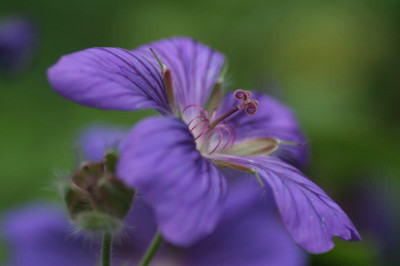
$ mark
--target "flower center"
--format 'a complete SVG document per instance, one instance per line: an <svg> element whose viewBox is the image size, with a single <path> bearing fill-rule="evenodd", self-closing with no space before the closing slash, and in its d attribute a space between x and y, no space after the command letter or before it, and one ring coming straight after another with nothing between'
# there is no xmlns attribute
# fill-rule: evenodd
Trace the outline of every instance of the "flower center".
<svg viewBox="0 0 400 266"><path fill-rule="evenodd" d="M216 152L230 147L234 144L236 137L235 129L231 126L222 122L234 114L238 111L243 110L247 115L251 116L256 114L259 102L255 99L251 99L251 92L239 89L234 92L234 97L241 102L236 106L224 114L214 119L213 118L209 119L208 112L198 105L189 105L182 111L190 131L194 137L199 151L205 155L210 155Z"/></svg>

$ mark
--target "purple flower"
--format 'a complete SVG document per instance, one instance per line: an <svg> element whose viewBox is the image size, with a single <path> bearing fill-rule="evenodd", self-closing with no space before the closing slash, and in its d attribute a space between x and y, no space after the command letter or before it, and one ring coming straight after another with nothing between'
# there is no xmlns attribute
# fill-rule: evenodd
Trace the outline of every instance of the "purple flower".
<svg viewBox="0 0 400 266"><path fill-rule="evenodd" d="M65 56L48 70L48 78L55 90L65 97L81 104L102 109L131 110L154 108L166 117L147 118L134 128L122 145L117 171L118 177L130 187L140 190L144 199L154 210L157 222L165 239L177 245L189 246L214 231L220 219L227 194L227 180L233 175L245 176L252 172L264 190L272 195L287 229L294 240L309 252L316 253L325 252L333 247L332 237L337 236L346 240L360 240L357 230L342 209L321 189L285 160L305 164L306 148L301 144L305 141L296 119L290 109L265 95L238 90L222 99L223 76L221 72L225 56L189 38L173 38L146 45L132 51L116 48L92 48ZM223 171L230 167L233 171Z"/></svg>
<svg viewBox="0 0 400 266"><path fill-rule="evenodd" d="M10 262L6 265L21 266L48 266L52 265L69 266L73 265L80 266L95 265L98 255L99 247L92 245L81 236L73 234L73 230L69 224L66 215L56 207L42 201L41 203L32 204L12 211L2 218L2 234L10 247Z"/></svg>
<svg viewBox="0 0 400 266"><path fill-rule="evenodd" d="M91 125L81 131L79 135L78 141L75 145L79 150L81 147L84 157L84 159L90 161L101 161L104 157L105 153L110 149L114 149L118 150L123 140L127 135L129 131L127 129L115 127L104 123L97 124Z"/></svg>
<svg viewBox="0 0 400 266"><path fill-rule="evenodd" d="M293 243L277 217L272 205L262 201L254 194L245 193L255 189L248 181L243 186L234 188L232 193L229 197L217 231L190 248L183 249L165 243L154 260L154 265L269 265L296 266L305 265L307 261L306 255ZM47 204L40 203L15 210L5 216L2 226L3 233L11 251L9 264L14 266L95 265L99 258L100 244L101 240L92 241L79 234L73 232L62 212L56 208ZM150 208L139 199L134 203L133 207L125 220L125 231L121 235L114 238L112 253L113 265L136 265L140 258L144 253L156 228L154 217Z"/></svg>
<svg viewBox="0 0 400 266"><path fill-rule="evenodd" d="M9 72L17 72L23 68L30 61L35 48L36 38L36 31L32 22L26 18L20 17L13 17L5 19L0 22L0 69Z"/></svg>

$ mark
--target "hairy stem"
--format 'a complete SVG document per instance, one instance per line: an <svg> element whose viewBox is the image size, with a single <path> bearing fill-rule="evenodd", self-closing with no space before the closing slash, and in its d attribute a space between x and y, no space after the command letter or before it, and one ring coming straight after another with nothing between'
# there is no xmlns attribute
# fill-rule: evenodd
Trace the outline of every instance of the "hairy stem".
<svg viewBox="0 0 400 266"><path fill-rule="evenodd" d="M106 232L103 237L102 252L102 266L110 266L111 264L111 249L112 237L111 233Z"/></svg>

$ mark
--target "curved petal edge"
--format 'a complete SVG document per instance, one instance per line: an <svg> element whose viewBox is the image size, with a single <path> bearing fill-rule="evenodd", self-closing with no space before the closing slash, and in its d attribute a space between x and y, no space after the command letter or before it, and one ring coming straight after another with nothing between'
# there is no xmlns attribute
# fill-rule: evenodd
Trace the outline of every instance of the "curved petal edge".
<svg viewBox="0 0 400 266"><path fill-rule="evenodd" d="M262 181L272 194L279 210L283 221L293 240L310 253L321 253L326 252L333 248L334 244L332 238L336 236L348 241L359 241L361 238L354 225L342 209L318 186L311 181L298 170L292 166L274 158L263 156L249 157L220 156L220 160L228 161L231 163L243 166L257 171Z"/></svg>
<svg viewBox="0 0 400 266"><path fill-rule="evenodd" d="M102 109L108 109L128 111L143 109L154 109L158 111L162 114L169 114L171 111L166 93L165 88L161 74L161 69L154 57L148 57L121 48L101 47L91 48L63 56L56 64L49 68L47 74L50 83L55 90L64 97L77 103L87 106Z"/></svg>

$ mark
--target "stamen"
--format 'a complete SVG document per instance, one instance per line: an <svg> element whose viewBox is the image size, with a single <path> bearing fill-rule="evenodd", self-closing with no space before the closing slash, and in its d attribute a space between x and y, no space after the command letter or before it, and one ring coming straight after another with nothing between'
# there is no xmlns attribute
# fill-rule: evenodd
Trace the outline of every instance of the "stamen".
<svg viewBox="0 0 400 266"><path fill-rule="evenodd" d="M236 139L236 133L232 127L228 125L224 124L215 127L213 131L211 132L211 136L215 135L213 134L218 134L218 139L216 144L214 143L215 145L209 153L209 155L210 155L217 151L221 151L233 146Z"/></svg>
<svg viewBox="0 0 400 266"><path fill-rule="evenodd" d="M195 140L199 139L199 138L207 132L208 132L208 121L202 121L202 122L206 122L200 130L201 133L196 137L195 136ZM204 123L200 123L202 124Z"/></svg>
<svg viewBox="0 0 400 266"><path fill-rule="evenodd" d="M227 132L228 136L228 138L225 144L222 148L222 150L226 149L230 143L232 146L233 142L231 144L232 134L228 127L227 127L223 125L219 125L218 128L222 129L220 130L225 130Z"/></svg>
<svg viewBox="0 0 400 266"><path fill-rule="evenodd" d="M219 133L219 137L218 142L216 146L214 148L209 154L210 155L216 151L220 145L222 141L223 136L222 131L219 127L218 131Z"/></svg>
<svg viewBox="0 0 400 266"><path fill-rule="evenodd" d="M247 115L251 116L256 114L258 106L258 101L254 99L251 99L251 92L240 89L239 89L234 92L234 97L238 100L242 101L240 104L220 117L216 119L212 122L210 124L210 129L214 129L216 125L224 120L239 110L244 110Z"/></svg>
<svg viewBox="0 0 400 266"><path fill-rule="evenodd" d="M187 126L190 128L190 125L195 121L197 120L195 119L204 118L202 120L208 119L206 117L202 116L197 116L195 117L188 122Z"/></svg>
<svg viewBox="0 0 400 266"><path fill-rule="evenodd" d="M182 112L183 113L184 113L190 108L191 108L195 107L199 109L202 114L203 115L207 117L208 117L208 115L207 111L204 110L200 105L192 104L193 105L189 105L184 108Z"/></svg>
<svg viewBox="0 0 400 266"><path fill-rule="evenodd" d="M250 101L245 107L245 113L250 116L252 116L256 114L258 105L258 101L256 100L250 100Z"/></svg>
<svg viewBox="0 0 400 266"><path fill-rule="evenodd" d="M212 129L219 123L224 120L228 117L235 113L235 112L239 110L238 106L237 108L236 106L235 108L225 114L213 121L210 125L210 129Z"/></svg>
<svg viewBox="0 0 400 266"><path fill-rule="evenodd" d="M196 138L195 136L195 140L199 139L200 137L206 134L209 130L208 123L206 123L204 127L203 125L203 129L202 127L200 131L202 132L197 136Z"/></svg>
<svg viewBox="0 0 400 266"><path fill-rule="evenodd" d="M192 132L193 132L194 128L195 130L196 128L197 127L205 122L207 123L207 121L208 120L204 119L200 121L189 131Z"/></svg>
<svg viewBox="0 0 400 266"><path fill-rule="evenodd" d="M209 155L229 148L235 146L236 136L236 132L233 126L226 123L220 123L238 111L243 110L247 115L251 116L256 114L259 102L255 99L251 99L251 91L239 90L235 91L233 95L239 102L237 106L223 115L214 119L215 113L213 114L211 122L207 111L200 106L195 104L186 106L182 111L182 113L187 121L187 125L201 151L207 151ZM206 137L203 141L196 141L205 135Z"/></svg>
<svg viewBox="0 0 400 266"><path fill-rule="evenodd" d="M233 126L227 124L223 125L229 129L232 134L233 132L233 139L231 145L232 147L236 141L236 136L237 138L236 131Z"/></svg>
<svg viewBox="0 0 400 266"><path fill-rule="evenodd" d="M241 90L243 89L239 89L234 92L234 97L239 100L245 101L251 98L251 92L249 91Z"/></svg>

